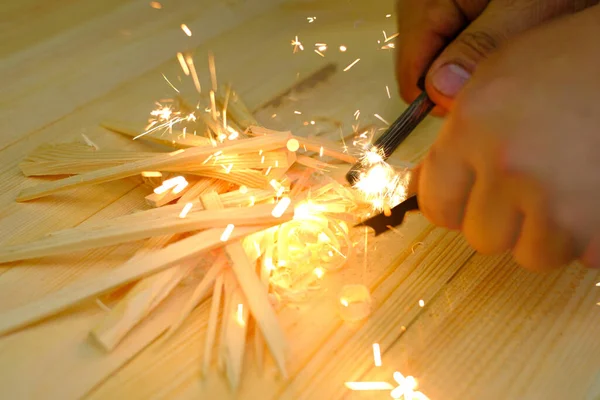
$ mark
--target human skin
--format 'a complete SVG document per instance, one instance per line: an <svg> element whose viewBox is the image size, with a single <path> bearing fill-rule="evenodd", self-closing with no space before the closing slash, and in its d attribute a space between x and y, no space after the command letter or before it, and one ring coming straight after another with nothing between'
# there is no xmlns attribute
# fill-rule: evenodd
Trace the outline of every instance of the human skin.
<svg viewBox="0 0 600 400"><path fill-rule="evenodd" d="M461 87L476 70L477 65L513 37L532 28L558 17L579 11L598 3L600 0L397 0L397 15L399 31L396 54L396 71L402 97L407 102L413 101L421 91L417 87L417 80L428 70L426 82L427 92L437 105L435 113L441 115L451 108L454 99Z"/></svg>
<svg viewBox="0 0 600 400"><path fill-rule="evenodd" d="M600 50L600 6L594 6L577 13L559 18L513 37L477 62L476 68L449 103L438 102L449 110L441 132L419 169L418 191L421 210L435 224L462 231L469 242L476 250L488 254L511 250L518 263L531 270L547 270L565 265L575 259L580 259L590 267L600 267L600 118ZM431 89L431 78L428 77L428 94Z"/></svg>

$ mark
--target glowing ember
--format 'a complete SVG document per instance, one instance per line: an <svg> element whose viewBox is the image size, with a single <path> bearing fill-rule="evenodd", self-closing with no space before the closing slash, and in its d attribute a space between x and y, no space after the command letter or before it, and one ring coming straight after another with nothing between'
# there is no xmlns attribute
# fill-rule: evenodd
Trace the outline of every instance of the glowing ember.
<svg viewBox="0 0 600 400"><path fill-rule="evenodd" d="M181 26L180 26L184 33L189 37L193 36L192 35L192 33L188 26L185 24L181 24Z"/></svg>
<svg viewBox="0 0 600 400"><path fill-rule="evenodd" d="M239 187L239 192L243 194L249 193L248 192L248 187L243 185Z"/></svg>
<svg viewBox="0 0 600 400"><path fill-rule="evenodd" d="M345 72L349 70L356 64L360 61L360 58L358 58L350 64L345 68L344 69L343 71Z"/></svg>
<svg viewBox="0 0 600 400"><path fill-rule="evenodd" d="M340 53L341 52L345 52L347 51L347 47L343 45L339 46Z"/></svg>
<svg viewBox="0 0 600 400"><path fill-rule="evenodd" d="M232 224L228 224L221 236L220 239L222 242L226 242L228 240L232 233L234 229L234 225Z"/></svg>
<svg viewBox="0 0 600 400"><path fill-rule="evenodd" d="M151 1L153 2L150 2L150 6L155 9L162 9L162 7L161 3L155 1Z"/></svg>
<svg viewBox="0 0 600 400"><path fill-rule="evenodd" d="M420 299L422 300L418 300L420 301L418 302L420 307L424 307L425 305L425 304L424 300Z"/></svg>

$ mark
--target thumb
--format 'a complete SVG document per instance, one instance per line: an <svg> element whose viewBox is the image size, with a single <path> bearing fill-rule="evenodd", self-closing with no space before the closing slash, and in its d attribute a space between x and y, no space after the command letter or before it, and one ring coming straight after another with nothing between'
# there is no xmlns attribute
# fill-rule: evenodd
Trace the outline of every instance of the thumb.
<svg viewBox="0 0 600 400"><path fill-rule="evenodd" d="M502 45L508 38L536 25L551 16L543 8L535 7L535 1L516 2L505 0L490 1L487 8L460 34L452 41L433 63L427 75L426 82L427 92L435 103L446 109L450 109L454 98L470 78L477 66L481 62Z"/></svg>

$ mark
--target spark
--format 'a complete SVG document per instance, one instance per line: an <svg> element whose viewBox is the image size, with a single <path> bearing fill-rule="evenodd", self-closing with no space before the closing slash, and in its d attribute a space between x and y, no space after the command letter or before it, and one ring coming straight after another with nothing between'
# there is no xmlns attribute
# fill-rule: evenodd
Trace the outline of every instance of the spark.
<svg viewBox="0 0 600 400"><path fill-rule="evenodd" d="M395 48L395 44L393 43L389 43L381 47L381 49L393 49Z"/></svg>
<svg viewBox="0 0 600 400"><path fill-rule="evenodd" d="M384 36L385 42L387 42L387 36L385 30L382 31Z"/></svg>
<svg viewBox="0 0 600 400"><path fill-rule="evenodd" d="M420 299L418 303L420 307L424 307L425 305L425 304L424 300Z"/></svg>
<svg viewBox="0 0 600 400"><path fill-rule="evenodd" d="M148 178L157 177L162 177L162 173L158 171L142 171L141 175L144 177Z"/></svg>
<svg viewBox="0 0 600 400"><path fill-rule="evenodd" d="M270 173L272 169L272 166L269 166L266 171L265 174L265 176L268 176Z"/></svg>
<svg viewBox="0 0 600 400"><path fill-rule="evenodd" d="M262 155L261 158L261 163L264 164L265 160L265 155Z"/></svg>
<svg viewBox="0 0 600 400"><path fill-rule="evenodd" d="M181 24L181 26L180 26L184 33L189 37L193 36L192 35L192 33L188 26L185 24Z"/></svg>
<svg viewBox="0 0 600 400"><path fill-rule="evenodd" d="M392 390L390 394L392 398L397 399L403 398L406 400L410 399L413 400L426 400L428 396L426 396L420 392L415 392L418 385L416 380L413 376L404 377L400 372L396 371L393 375L394 379L398 384L398 386Z"/></svg>
<svg viewBox="0 0 600 400"><path fill-rule="evenodd" d="M199 94L201 91L201 87L195 67L193 61L192 57L188 55L188 56L184 57L187 64L193 80L195 87Z"/></svg>
<svg viewBox="0 0 600 400"><path fill-rule="evenodd" d="M182 192L189 184L185 179L179 183L174 187L172 192L175 194L178 194Z"/></svg>
<svg viewBox="0 0 600 400"><path fill-rule="evenodd" d="M232 133L226 138L229 140L234 140L238 138L239 136L239 131L238 133L237 131ZM230 128L229 126L228 128Z"/></svg>
<svg viewBox="0 0 600 400"><path fill-rule="evenodd" d="M394 39L399 36L399 33L396 33L386 38L385 41L386 43Z"/></svg>
<svg viewBox="0 0 600 400"><path fill-rule="evenodd" d="M162 9L162 4L158 2L154 1L152 1L151 3L150 1L150 6L155 9Z"/></svg>
<svg viewBox="0 0 600 400"><path fill-rule="evenodd" d="M272 211L272 216L276 218L280 218L284 213L287 209L291 203L291 199L288 197L284 197L278 202Z"/></svg>
<svg viewBox="0 0 600 400"><path fill-rule="evenodd" d="M164 193L171 189L179 187L183 184L183 188L181 190L187 186L187 182L183 176L178 176L164 181L161 186L158 187L154 189L154 193L158 194L159 195Z"/></svg>
<svg viewBox="0 0 600 400"><path fill-rule="evenodd" d="M324 152L324 148L325 147L321 146L319 152L319 156L322 157L323 157Z"/></svg>
<svg viewBox="0 0 600 400"><path fill-rule="evenodd" d="M313 120L311 120L310 123L311 125L315 125L317 123Z"/></svg>
<svg viewBox="0 0 600 400"><path fill-rule="evenodd" d="M295 109L294 114L300 115L303 113L301 112L297 110L296 111Z"/></svg>
<svg viewBox="0 0 600 400"><path fill-rule="evenodd" d="M301 42L299 41L298 36L295 36L295 39L291 41L292 46L294 46L293 51L294 55L299 49L303 52L304 48Z"/></svg>
<svg viewBox="0 0 600 400"><path fill-rule="evenodd" d="M228 240L232 233L234 229L234 225L232 224L228 224L221 236L220 239L223 242L229 241Z"/></svg>
<svg viewBox="0 0 600 400"><path fill-rule="evenodd" d="M384 123L389 126L391 124L387 121L382 117L378 114L374 114L374 118L375 117Z"/></svg>
<svg viewBox="0 0 600 400"><path fill-rule="evenodd" d="M94 148L96 151L100 149L98 145L91 140L88 136L82 133L81 135L85 142L87 146Z"/></svg>
<svg viewBox="0 0 600 400"><path fill-rule="evenodd" d="M307 17L308 23L310 23L314 22L317 18L318 17L314 16L312 17Z"/></svg>
<svg viewBox="0 0 600 400"><path fill-rule="evenodd" d="M360 58L358 58L350 64L345 68L344 69L343 71L345 72L351 69L354 65L360 61Z"/></svg>
<svg viewBox="0 0 600 400"><path fill-rule="evenodd" d="M248 192L248 187L244 185L243 185L239 187L239 192L243 194L249 193Z"/></svg>
<svg viewBox="0 0 600 400"><path fill-rule="evenodd" d="M394 389L394 386L386 382L374 382L376 381L370 382L367 381L363 382L345 382L345 386L350 389L356 391L370 391L381 390L381 391Z"/></svg>
<svg viewBox="0 0 600 400"><path fill-rule="evenodd" d="M240 326L244 326L245 324L243 310L243 304L238 304L237 311L237 317L236 315L237 322Z"/></svg>
<svg viewBox="0 0 600 400"><path fill-rule="evenodd" d="M288 140L286 146L288 150L292 152L296 152L299 149L300 145L299 141L296 139L293 138Z"/></svg>
<svg viewBox="0 0 600 400"><path fill-rule="evenodd" d="M373 352L374 364L377 368L378 367L382 366L382 362L380 346L378 343L375 343L371 346L373 346Z"/></svg>
<svg viewBox="0 0 600 400"><path fill-rule="evenodd" d="M348 307L349 305L349 303L347 299L343 298L342 299L341 297L340 302L344 307Z"/></svg>
<svg viewBox="0 0 600 400"><path fill-rule="evenodd" d="M193 208L193 203L190 202L186 204L182 210L179 215L179 218L186 218L186 217L191 209Z"/></svg>
<svg viewBox="0 0 600 400"><path fill-rule="evenodd" d="M319 267L318 267L314 269L313 272L319 280L320 279L324 276L324 272L323 268Z"/></svg>
<svg viewBox="0 0 600 400"><path fill-rule="evenodd" d="M277 117L277 114L275 113L271 115L272 120L273 119Z"/></svg>
<svg viewBox="0 0 600 400"><path fill-rule="evenodd" d="M315 45L319 51L326 51L327 49L327 44L323 43L316 43Z"/></svg>
<svg viewBox="0 0 600 400"><path fill-rule="evenodd" d="M316 49L313 51L322 57L326 57L325 56L322 52L317 49Z"/></svg>
<svg viewBox="0 0 600 400"><path fill-rule="evenodd" d="M169 80L164 74L161 74L167 83L178 93L180 93L180 92Z"/></svg>
<svg viewBox="0 0 600 400"><path fill-rule="evenodd" d="M345 52L347 51L347 47L343 45L340 45L339 47L339 51L341 52Z"/></svg>
<svg viewBox="0 0 600 400"><path fill-rule="evenodd" d="M380 163L384 161L384 154L383 150L374 146L366 152L362 158L362 160L363 164L372 165Z"/></svg>
<svg viewBox="0 0 600 400"><path fill-rule="evenodd" d="M190 75L190 71L186 63L186 61L183 54L180 52L177 53L177 58L183 71L186 76L188 76Z"/></svg>
<svg viewBox="0 0 600 400"><path fill-rule="evenodd" d="M388 86L386 84L386 90L388 98L391 99L391 96L390 91Z"/></svg>
<svg viewBox="0 0 600 400"><path fill-rule="evenodd" d="M355 120L359 120L358 119L360 115L360 111L361 110L357 109L354 114L355 118Z"/></svg>
<svg viewBox="0 0 600 400"><path fill-rule="evenodd" d="M391 14L385 14L387 15L384 17L389 18L393 15Z"/></svg>

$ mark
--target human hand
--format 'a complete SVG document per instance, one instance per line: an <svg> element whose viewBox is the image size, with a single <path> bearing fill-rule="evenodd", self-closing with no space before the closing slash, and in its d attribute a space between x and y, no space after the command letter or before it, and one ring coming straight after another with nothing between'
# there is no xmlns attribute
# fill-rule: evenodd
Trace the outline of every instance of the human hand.
<svg viewBox="0 0 600 400"><path fill-rule="evenodd" d="M527 32L484 61L456 99L440 134L420 168L418 186L420 209L433 223L454 229L461 229L471 245L482 253L496 253L511 249L516 260L525 267L540 270L562 266L579 257L588 266L600 268L600 100L600 52L598 48L600 36L600 5Z"/></svg>
<svg viewBox="0 0 600 400"><path fill-rule="evenodd" d="M399 33L396 48L396 73L402 97L407 102L412 102L420 92L417 86L417 82L430 66L426 81L426 88L429 95L438 106L434 111L439 115L451 108L454 98L462 86L470 77L479 63L497 49L509 38L555 17L581 10L599 2L599 0L406 0L397 0L397 9ZM446 49L433 61L435 57L447 43Z"/></svg>

